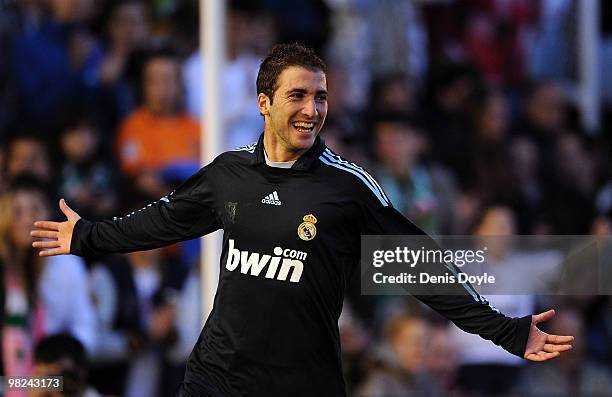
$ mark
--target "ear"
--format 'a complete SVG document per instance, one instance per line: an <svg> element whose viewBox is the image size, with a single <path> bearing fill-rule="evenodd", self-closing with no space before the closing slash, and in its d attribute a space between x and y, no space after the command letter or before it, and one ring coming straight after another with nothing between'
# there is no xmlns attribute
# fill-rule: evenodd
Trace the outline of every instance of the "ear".
<svg viewBox="0 0 612 397"><path fill-rule="evenodd" d="M260 114L264 116L269 115L270 101L269 97L263 93L259 93L257 98L258 102L258 106Z"/></svg>

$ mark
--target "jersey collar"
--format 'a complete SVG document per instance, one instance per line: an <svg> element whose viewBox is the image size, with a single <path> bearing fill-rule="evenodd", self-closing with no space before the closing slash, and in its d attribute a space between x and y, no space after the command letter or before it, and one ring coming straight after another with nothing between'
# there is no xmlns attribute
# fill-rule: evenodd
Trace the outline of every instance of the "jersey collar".
<svg viewBox="0 0 612 397"><path fill-rule="evenodd" d="M324 150L325 146L324 139L318 135L315 140L313 146L309 149L301 156L298 159L290 169L304 171L310 169L311 167ZM264 133L262 133L259 138L255 151L255 155L252 160L251 164L256 165L261 164L265 164L265 156L263 140Z"/></svg>

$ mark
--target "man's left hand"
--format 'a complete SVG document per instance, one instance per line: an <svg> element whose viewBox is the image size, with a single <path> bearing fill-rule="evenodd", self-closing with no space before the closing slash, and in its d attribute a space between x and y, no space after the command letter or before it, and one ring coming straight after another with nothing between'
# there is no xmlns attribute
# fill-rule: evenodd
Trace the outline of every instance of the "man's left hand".
<svg viewBox="0 0 612 397"><path fill-rule="evenodd" d="M570 343L574 340L574 336L568 336L550 335L538 329L537 324L550 319L555 315L555 310L550 310L536 315L532 315L532 321L524 358L531 361L544 361L555 358L563 352L573 349Z"/></svg>

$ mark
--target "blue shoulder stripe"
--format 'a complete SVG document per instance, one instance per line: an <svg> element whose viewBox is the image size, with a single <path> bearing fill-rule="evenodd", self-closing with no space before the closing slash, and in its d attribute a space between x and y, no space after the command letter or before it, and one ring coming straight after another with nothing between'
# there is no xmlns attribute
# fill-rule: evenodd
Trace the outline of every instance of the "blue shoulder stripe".
<svg viewBox="0 0 612 397"><path fill-rule="evenodd" d="M250 153L253 153L256 147L257 143L252 143L252 144L244 146L239 147L231 150L232 151L246 151Z"/></svg>
<svg viewBox="0 0 612 397"><path fill-rule="evenodd" d="M319 156L319 160L325 164L339 169L350 173L358 177L374 194L379 200L383 206L389 206L390 204L380 193L377 189L373 188L369 181L365 178L363 174L353 169L337 163L331 161L323 155Z"/></svg>
<svg viewBox="0 0 612 397"><path fill-rule="evenodd" d="M390 201L384 192L382 188L374 178L364 169L356 164L343 159L338 155L333 152L327 147L324 152L329 156L329 158L338 162L346 166L354 169L364 174L364 175L379 191L386 201L390 202Z"/></svg>
<svg viewBox="0 0 612 397"><path fill-rule="evenodd" d="M483 296L476 291L473 286L468 283L462 282L461 284L465 289L472 297L476 302L489 306L492 310L500 314L501 314L500 310L495 307L496 306L491 305L489 301ZM458 273L457 268L450 263L444 261L444 265L458 280Z"/></svg>
<svg viewBox="0 0 612 397"><path fill-rule="evenodd" d="M364 176L369 182L370 188L379 192L386 202L390 204L390 201L384 192L382 188L378 183L366 170L359 166L355 164L343 159L338 155L337 155L327 148L326 148L324 154L329 161L336 163L348 168L352 169L358 172Z"/></svg>
<svg viewBox="0 0 612 397"><path fill-rule="evenodd" d="M121 220L124 218L128 218L134 215L138 212L140 212L148 208L148 207L152 207L155 204L163 202L166 203L170 203L169 195L170 196L174 195L174 191L173 190L170 194L162 197L157 201L148 204L140 209L133 211L125 216L121 217L114 216L112 220L115 221Z"/></svg>

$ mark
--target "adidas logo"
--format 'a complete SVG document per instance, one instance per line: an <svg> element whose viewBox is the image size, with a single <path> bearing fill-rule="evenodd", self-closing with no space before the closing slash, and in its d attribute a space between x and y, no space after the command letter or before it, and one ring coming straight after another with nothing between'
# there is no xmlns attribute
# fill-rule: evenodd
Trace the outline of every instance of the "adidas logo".
<svg viewBox="0 0 612 397"><path fill-rule="evenodd" d="M277 191L274 191L274 192L268 195L261 200L262 203L265 204L275 205L279 206L282 204L279 198Z"/></svg>

